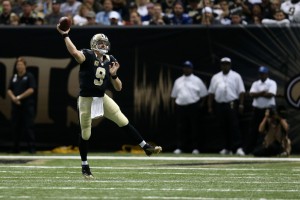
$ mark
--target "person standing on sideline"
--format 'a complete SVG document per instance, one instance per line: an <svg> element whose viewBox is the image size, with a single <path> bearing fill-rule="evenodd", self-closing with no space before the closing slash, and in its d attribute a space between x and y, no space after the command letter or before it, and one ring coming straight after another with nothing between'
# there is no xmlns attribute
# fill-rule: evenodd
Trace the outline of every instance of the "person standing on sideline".
<svg viewBox="0 0 300 200"><path fill-rule="evenodd" d="M171 99L175 102L176 108L176 121L177 129L176 127L177 135L177 148L173 153L180 154L184 148L185 149L189 146L192 150L192 154L199 154L199 125L200 117L199 113L201 112L200 108L203 104L204 100L207 95L207 89L204 83L200 78L193 74L193 64L189 61L185 61L183 64L183 75L176 79L171 93Z"/></svg>
<svg viewBox="0 0 300 200"><path fill-rule="evenodd" d="M15 67L15 71L11 79L7 92L8 95L12 101L11 120L12 124L13 136L13 153L20 153L20 141L24 135L28 145L28 149L29 153L36 153L35 144L34 124L35 114L35 100L34 95L36 88L36 81L32 73L26 71L26 60L20 56L16 61Z"/></svg>
<svg viewBox="0 0 300 200"><path fill-rule="evenodd" d="M240 75L236 72L231 69L231 59L227 57L221 58L221 71L213 76L210 83L208 91L209 95L208 100L208 112L211 113L213 112L213 102L215 101L216 105L215 108L217 118L220 124L220 128L225 136L225 146L220 152L222 155L235 153L242 156L245 155L242 146L242 139L239 124L238 114L243 112L244 104L244 99L245 89L243 81Z"/></svg>
<svg viewBox="0 0 300 200"><path fill-rule="evenodd" d="M266 109L276 106L275 97L277 90L277 83L273 80L269 78L269 68L265 66L260 66L258 70L259 75L259 79L253 82L250 89L249 94L253 99L252 103L253 111L250 129L250 133L248 139L247 138L248 143L246 147L246 153L251 154L255 147L263 142L262 134L259 133L258 128L265 115Z"/></svg>
<svg viewBox="0 0 300 200"><path fill-rule="evenodd" d="M59 24L57 24L57 29L63 38L68 51L80 65L79 74L80 91L78 99L79 119L81 130L79 144L79 148L82 164L82 175L86 178L93 178L87 159L88 149L88 141L91 135L91 123L93 118L103 116L113 121L126 133L132 137L137 144L145 151L146 155L151 156L152 154L161 152L162 148L159 146L152 146L144 141L144 140L140 134L129 122L126 116L121 111L116 102L104 93L107 88L110 81L116 91L121 91L122 87L122 83L117 74L117 72L120 67L119 62L111 55L107 54L110 49L110 43L106 35L102 34L96 34L91 38L90 45L90 49L86 49L78 50L71 40L68 34L70 30L65 31L59 30Z"/></svg>

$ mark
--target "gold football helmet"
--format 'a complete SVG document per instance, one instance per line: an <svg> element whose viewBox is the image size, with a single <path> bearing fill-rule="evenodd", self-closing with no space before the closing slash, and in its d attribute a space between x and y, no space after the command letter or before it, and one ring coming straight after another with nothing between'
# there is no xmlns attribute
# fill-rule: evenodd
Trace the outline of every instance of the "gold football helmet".
<svg viewBox="0 0 300 200"><path fill-rule="evenodd" d="M102 54L107 54L110 49L110 43L107 36L101 33L99 34L97 34L93 36L90 42L91 49L95 51L97 51Z"/></svg>

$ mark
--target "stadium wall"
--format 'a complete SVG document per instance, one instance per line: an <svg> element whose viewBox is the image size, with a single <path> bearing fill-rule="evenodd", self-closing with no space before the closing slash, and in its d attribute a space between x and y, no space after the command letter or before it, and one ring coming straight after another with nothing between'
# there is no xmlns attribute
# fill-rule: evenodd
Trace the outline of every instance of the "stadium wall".
<svg viewBox="0 0 300 200"><path fill-rule="evenodd" d="M111 52L122 65L118 74L123 82L123 91L115 92L111 88L106 92L114 98L133 125L137 127L146 139L164 146L166 151L173 150L175 144L174 107L171 103L170 95L174 80L181 75L181 63L185 60L191 60L195 67L195 74L201 77L208 86L211 76L219 70L219 59L224 56L232 57L234 69L242 75L248 92L252 82L257 79L257 69L259 65L265 65L271 68L271 77L277 81L278 85L277 103L286 106L289 112L288 119L292 127L290 135L293 142L293 152L299 152L299 113L297 108L290 106L285 97L286 86L294 76L300 74L299 55L300 37L298 33L300 27L265 27L251 26L243 27L172 26L164 27L73 27L69 35L78 49L88 48L91 37L95 34L101 32L108 36L112 45ZM0 27L1 38L0 47L0 148L4 150L11 144L10 123L10 101L6 93L10 77L12 76L15 58L22 55L28 60L28 69L36 76L38 85L37 94L37 106L36 131L37 141L40 149L47 149L63 145L77 145L77 137L80 132L78 124L76 109L76 99L78 92L78 84L77 75L79 66L76 62L68 53L64 44L63 39L53 26L41 27ZM130 138L126 135L113 123L104 119L93 121L93 130L90 147L95 150L112 151L119 150L123 144L131 144ZM216 124L215 116L207 114L204 108L204 119L200 120L201 126L200 133L203 152L217 152L222 148L223 136ZM241 117L241 129L246 138L249 128L249 120L251 116L251 98L247 95L245 113Z"/></svg>

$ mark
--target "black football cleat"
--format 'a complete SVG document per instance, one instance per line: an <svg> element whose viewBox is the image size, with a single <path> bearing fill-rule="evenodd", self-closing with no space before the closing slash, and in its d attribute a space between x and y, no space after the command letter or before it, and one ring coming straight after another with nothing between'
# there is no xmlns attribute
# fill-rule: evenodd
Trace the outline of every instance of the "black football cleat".
<svg viewBox="0 0 300 200"><path fill-rule="evenodd" d="M147 143L143 148L143 149L145 152L147 156L151 156L153 154L157 154L161 152L162 151L162 147L158 146L151 146L151 145Z"/></svg>
<svg viewBox="0 0 300 200"><path fill-rule="evenodd" d="M84 178L89 179L94 179L94 177L90 170L89 165L82 165L82 176L83 174Z"/></svg>

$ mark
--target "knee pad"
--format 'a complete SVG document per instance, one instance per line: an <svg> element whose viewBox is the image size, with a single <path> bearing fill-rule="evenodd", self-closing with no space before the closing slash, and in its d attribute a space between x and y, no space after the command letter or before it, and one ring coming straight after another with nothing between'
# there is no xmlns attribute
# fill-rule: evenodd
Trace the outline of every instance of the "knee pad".
<svg viewBox="0 0 300 200"><path fill-rule="evenodd" d="M91 135L91 129L85 128L87 129L82 129L81 134L82 139L85 140L89 140L89 139Z"/></svg>
<svg viewBox="0 0 300 200"><path fill-rule="evenodd" d="M91 134L91 121L90 116L86 116L86 114L82 113L80 115L80 121L81 131L81 135L84 140L88 140L90 138Z"/></svg>

